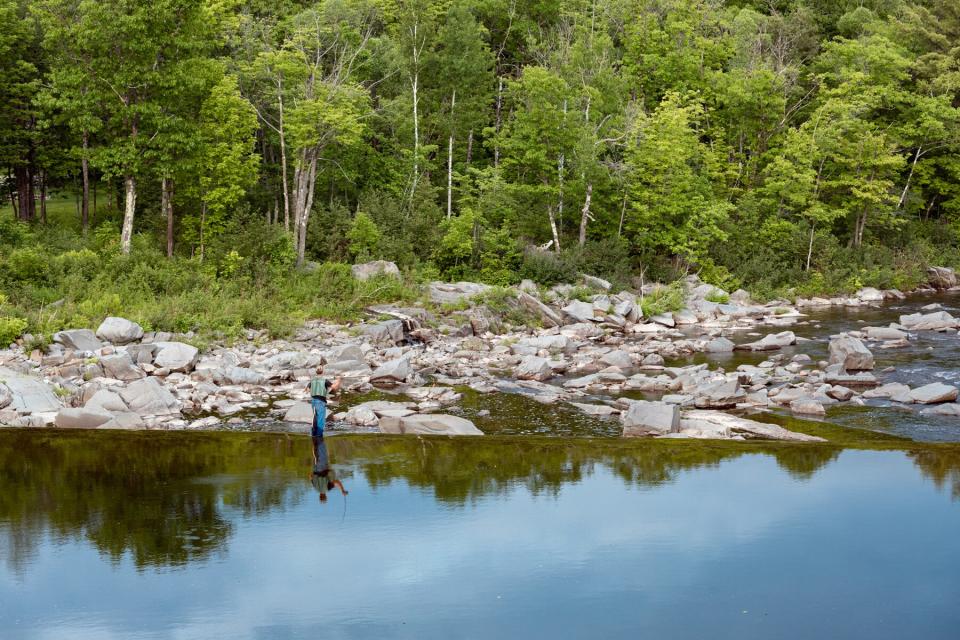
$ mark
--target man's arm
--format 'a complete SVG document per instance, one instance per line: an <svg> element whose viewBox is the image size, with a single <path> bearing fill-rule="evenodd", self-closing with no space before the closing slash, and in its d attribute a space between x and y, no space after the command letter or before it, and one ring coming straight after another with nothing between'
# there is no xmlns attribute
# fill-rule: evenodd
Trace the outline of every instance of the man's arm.
<svg viewBox="0 0 960 640"><path fill-rule="evenodd" d="M338 392L341 386L342 382L342 377L337 377L332 383L330 388L330 392L334 393Z"/></svg>
<svg viewBox="0 0 960 640"><path fill-rule="evenodd" d="M334 487L339 488L343 495L348 495L348 492L344 487L341 481L337 479L333 481Z"/></svg>

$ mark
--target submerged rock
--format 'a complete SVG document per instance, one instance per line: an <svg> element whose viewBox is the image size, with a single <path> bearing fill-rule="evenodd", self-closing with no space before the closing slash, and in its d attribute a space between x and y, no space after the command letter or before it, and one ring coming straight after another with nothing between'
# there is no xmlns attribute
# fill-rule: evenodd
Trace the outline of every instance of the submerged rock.
<svg viewBox="0 0 960 640"><path fill-rule="evenodd" d="M476 436L484 434L470 421L461 417L444 414L417 414L412 416L402 417L385 417L380 419L379 423L381 432L390 434L443 435L459 435Z"/></svg>
<svg viewBox="0 0 960 640"><path fill-rule="evenodd" d="M691 410L682 414L679 435L684 437L714 439L766 439L805 442L826 442L823 438L790 431L777 425L758 422L744 418L716 411Z"/></svg>

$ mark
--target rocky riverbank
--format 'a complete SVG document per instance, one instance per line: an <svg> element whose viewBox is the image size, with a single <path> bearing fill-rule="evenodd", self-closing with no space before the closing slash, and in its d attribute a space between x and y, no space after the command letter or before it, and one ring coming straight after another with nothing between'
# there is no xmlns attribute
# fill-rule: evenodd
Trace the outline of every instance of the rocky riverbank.
<svg viewBox="0 0 960 640"><path fill-rule="evenodd" d="M200 350L188 343L190 337L145 332L137 324L121 318L107 318L99 328L61 331L44 351L25 352L20 344L0 352L0 423L11 426L148 429L212 429L244 422L252 411L305 429L311 418L305 386L317 366L324 365L327 376L343 376L347 409L334 412L333 423L358 430L426 434L482 435L473 423L457 413L465 389L484 395L492 408L499 394L519 393L545 404L563 403L599 420L619 420L627 437L820 440L745 417L753 412L780 410L802 416L823 417L828 406L882 398L942 415L960 416L957 387L935 381L915 388L884 381L884 372L876 372L873 351L904 348L925 331L957 332L960 320L935 308L900 317L899 322L831 336L828 359L815 361L803 353L788 357L779 351L804 340L791 330L812 306L868 307L905 296L901 292L863 289L851 297L754 304L746 291L724 292L690 277L685 284L683 310L643 317L643 301L659 284L614 293L603 280L585 276L579 286L561 285L545 291L528 281L491 299L489 287L474 283L432 283L424 307L379 306L369 309L370 321L352 326L310 321L289 339L268 341L253 331L243 343ZM706 364L668 366L669 362L696 354L722 354L737 351L769 353L767 359L729 371ZM958 285L952 270L937 268L930 271L931 288L950 289ZM395 398L356 403L350 399L379 388L394 391ZM357 266L356 277L392 271L387 264Z"/></svg>

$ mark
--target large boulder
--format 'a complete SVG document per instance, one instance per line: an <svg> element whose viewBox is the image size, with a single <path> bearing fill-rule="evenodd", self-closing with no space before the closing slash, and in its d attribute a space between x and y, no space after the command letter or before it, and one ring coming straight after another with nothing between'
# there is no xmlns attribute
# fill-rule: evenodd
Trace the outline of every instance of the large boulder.
<svg viewBox="0 0 960 640"><path fill-rule="evenodd" d="M84 408L92 410L99 410L109 412L127 412L129 408L117 392L107 389L100 389L89 398L84 405Z"/></svg>
<svg viewBox="0 0 960 640"><path fill-rule="evenodd" d="M347 360L329 363L323 369L325 375L330 376L356 376L360 377L369 375L372 371L370 367L366 362L357 360Z"/></svg>
<svg viewBox="0 0 960 640"><path fill-rule="evenodd" d="M773 424L763 423L717 411L690 410L684 413L680 422L680 435L693 438L722 439L765 439L810 442L824 442L824 438L793 432Z"/></svg>
<svg viewBox="0 0 960 640"><path fill-rule="evenodd" d="M143 337L144 333L143 329L139 324L123 318L117 317L107 317L101 324L96 332L96 337L114 344L125 344L139 340Z"/></svg>
<svg viewBox="0 0 960 640"><path fill-rule="evenodd" d="M515 371L515 375L518 379L525 380L530 380L545 381L553 376L553 371L549 361L545 358L534 356L526 356L521 361Z"/></svg>
<svg viewBox="0 0 960 640"><path fill-rule="evenodd" d="M935 404L955 401L958 397L958 391L957 387L937 382L926 385L912 390L909 394L912 401L919 404Z"/></svg>
<svg viewBox="0 0 960 640"><path fill-rule="evenodd" d="M401 274L396 264L389 261L379 260L361 264L356 264L351 267L351 271L354 278L358 280L365 281L375 276L384 275L399 278Z"/></svg>
<svg viewBox="0 0 960 640"><path fill-rule="evenodd" d="M944 311L940 311L927 314L922 314L918 313L900 316L900 325L909 331L934 330L939 330L957 328L958 322L956 318Z"/></svg>
<svg viewBox="0 0 960 640"><path fill-rule="evenodd" d="M621 369L629 369L635 366L630 354L623 350L613 350L601 356L600 361L604 364L611 366L615 366Z"/></svg>
<svg viewBox="0 0 960 640"><path fill-rule="evenodd" d="M388 345L392 346L400 343L404 340L403 321L394 319L370 325L366 325L363 329L363 334L367 336L373 344Z"/></svg>
<svg viewBox="0 0 960 640"><path fill-rule="evenodd" d="M520 305L529 312L537 316L544 327L558 327L563 325L563 319L562 315L527 292L521 291L518 295L517 299Z"/></svg>
<svg viewBox="0 0 960 640"><path fill-rule="evenodd" d="M199 359L199 352L197 348L191 345L180 342L157 342L156 345L158 350L154 359L154 365L159 368L164 368L172 372L181 372L188 373L192 371Z"/></svg>
<svg viewBox="0 0 960 640"><path fill-rule="evenodd" d="M404 382L412 375L412 369L408 358L399 358L385 362L375 369L370 377L370 381L374 383L391 384L395 384Z"/></svg>
<svg viewBox="0 0 960 640"><path fill-rule="evenodd" d="M53 341L75 351L86 352L95 352L102 348L102 344L96 337L93 331L86 329L73 329L57 332L52 337Z"/></svg>
<svg viewBox="0 0 960 640"><path fill-rule="evenodd" d="M829 364L839 364L844 371L866 371L873 370L875 365L873 355L866 347L861 340L848 335L842 335L831 340L829 344Z"/></svg>
<svg viewBox="0 0 960 640"><path fill-rule="evenodd" d="M358 346L354 344L348 344L331 348L325 355L326 362L330 363L348 361L363 361L365 357L364 351ZM402 337L402 326L401 328L401 339Z"/></svg>
<svg viewBox="0 0 960 640"><path fill-rule="evenodd" d="M155 377L149 377L131 383L120 391L120 395L130 410L141 415L168 415L180 413L180 405L176 398Z"/></svg>
<svg viewBox="0 0 960 640"><path fill-rule="evenodd" d="M571 302L566 306L562 308L562 311L573 320L573 323L591 322L595 320L595 308L593 304L577 300Z"/></svg>
<svg viewBox="0 0 960 640"><path fill-rule="evenodd" d="M119 353L100 358L100 364L103 368L106 376L112 378L126 382L137 380L146 377L146 373L139 367L135 364L129 354L125 353Z"/></svg>
<svg viewBox="0 0 960 640"><path fill-rule="evenodd" d="M632 401L626 411L621 413L620 420L623 426L622 436L629 437L660 435L678 432L680 425L680 409L678 405L651 401Z"/></svg>
<svg viewBox="0 0 960 640"><path fill-rule="evenodd" d="M82 407L84 408L63 408L58 412L54 421L55 426L62 428L94 429L105 425L113 420L113 415L108 411L97 408Z"/></svg>
<svg viewBox="0 0 960 640"><path fill-rule="evenodd" d="M264 383L266 379L264 375L257 371L247 368L235 366L226 366L219 370L215 370L213 374L213 381L219 385L259 385Z"/></svg>
<svg viewBox="0 0 960 640"><path fill-rule="evenodd" d="M954 269L945 267L931 267L927 269L928 283L936 289L942 290L949 289L957 286L957 277Z"/></svg>
<svg viewBox="0 0 960 640"><path fill-rule="evenodd" d="M0 368L0 380L9 390L11 398L9 408L18 412L27 414L52 412L60 409L61 403L51 387L37 377L22 374L6 368Z"/></svg>
<svg viewBox="0 0 960 640"><path fill-rule="evenodd" d="M705 344L704 349L705 353L729 353L733 352L735 345L732 341L724 337L718 337L711 340Z"/></svg>
<svg viewBox="0 0 960 640"><path fill-rule="evenodd" d="M737 379L715 382L695 389L695 407L702 409L721 409L732 408L746 400L746 393L741 387Z"/></svg>
<svg viewBox="0 0 960 640"><path fill-rule="evenodd" d="M429 296L431 301L438 304L455 304L473 298L490 290L491 286L483 284L468 282L449 283L437 282L431 282L429 286Z"/></svg>
<svg viewBox="0 0 960 640"><path fill-rule="evenodd" d="M908 338L908 334L905 332L899 329L887 327L866 327L862 330L869 340L879 340L884 341L903 340Z"/></svg>
<svg viewBox="0 0 960 640"><path fill-rule="evenodd" d="M283 420L287 422L310 424L313 422L314 414L311 404L308 402L297 402L289 407L284 416Z"/></svg>
<svg viewBox="0 0 960 640"><path fill-rule="evenodd" d="M868 287L864 287L857 291L855 295L856 298L864 302L882 302L884 299L884 294L876 288Z"/></svg>
<svg viewBox="0 0 960 640"><path fill-rule="evenodd" d="M401 434L434 435L484 435L471 421L461 417L444 414L417 414L412 416L402 417L382 417L379 422L382 433Z"/></svg>
<svg viewBox="0 0 960 640"><path fill-rule="evenodd" d="M610 282L601 278L585 274L581 274L582 282L588 287L609 292L612 286Z"/></svg>

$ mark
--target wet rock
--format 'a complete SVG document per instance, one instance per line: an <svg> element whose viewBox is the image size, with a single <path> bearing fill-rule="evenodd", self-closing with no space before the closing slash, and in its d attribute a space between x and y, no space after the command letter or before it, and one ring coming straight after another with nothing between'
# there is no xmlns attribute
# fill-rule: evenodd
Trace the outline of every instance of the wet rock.
<svg viewBox="0 0 960 640"><path fill-rule="evenodd" d="M179 342L158 342L156 345L158 350L153 363L157 367L166 369L172 372L183 372L188 373L192 371L199 359L199 352L197 348L185 343Z"/></svg>
<svg viewBox="0 0 960 640"><path fill-rule="evenodd" d="M875 365L873 355L860 340L848 335L844 335L831 340L829 344L829 363L834 364L839 364L844 371L865 371L872 370Z"/></svg>
<svg viewBox="0 0 960 640"><path fill-rule="evenodd" d="M680 427L680 410L679 406L662 402L644 401L632 401L626 411L621 413L620 420L623 426L622 436L627 437L641 437L655 435L660 435L677 432Z"/></svg>
<svg viewBox="0 0 960 640"><path fill-rule="evenodd" d="M954 269L945 267L931 267L927 269L928 283L936 289L941 290L949 289L957 286L957 277Z"/></svg>
<svg viewBox="0 0 960 640"><path fill-rule="evenodd" d="M140 379L146 377L146 373L134 363L130 356L126 353L123 353L109 356L105 356L100 359L100 364L103 368L105 375L108 377L127 382Z"/></svg>
<svg viewBox="0 0 960 640"><path fill-rule="evenodd" d="M69 349L79 352L96 352L103 347L102 343L97 339L93 331L85 329L75 329L57 332L52 337L53 342L60 344Z"/></svg>
<svg viewBox="0 0 960 640"><path fill-rule="evenodd" d="M517 298L519 305L538 318L544 327L558 327L564 324L562 315L555 310L534 297L525 291L520 291Z"/></svg>
<svg viewBox="0 0 960 640"><path fill-rule="evenodd" d="M394 319L370 325L363 326L363 334L367 336L372 343L380 345L388 345L392 346L401 343L404 339L404 329L402 321Z"/></svg>
<svg viewBox="0 0 960 640"><path fill-rule="evenodd" d="M122 345L139 340L143 337L144 333L142 328L139 324L123 318L117 317L107 317L100 325L96 332L96 337L109 343Z"/></svg>
<svg viewBox="0 0 960 640"><path fill-rule="evenodd" d="M922 314L918 313L900 316L900 325L909 331L938 330L957 328L958 324L958 320L945 311L943 311L926 314Z"/></svg>
<svg viewBox="0 0 960 640"><path fill-rule="evenodd" d="M179 401L154 377L149 377L131 383L120 391L120 396L131 411L141 415L163 415L178 414L180 409Z"/></svg>
<svg viewBox="0 0 960 640"><path fill-rule="evenodd" d="M628 369L634 366L633 359L628 352L621 350L615 350L605 354L600 357L600 361L606 365L618 367L622 369Z"/></svg>
<svg viewBox="0 0 960 640"><path fill-rule="evenodd" d="M960 417L960 404L953 402L949 402L926 408L920 411L920 415L928 416Z"/></svg>
<svg viewBox="0 0 960 640"><path fill-rule="evenodd" d="M468 300L478 295L485 293L490 290L490 286L484 284L468 282L449 283L437 282L431 282L429 286L429 296L431 301L438 304L453 304Z"/></svg>
<svg viewBox="0 0 960 640"><path fill-rule="evenodd" d="M956 400L958 396L958 391L957 387L937 382L926 385L912 390L909 395L913 402L920 404L932 404L948 402L952 402Z"/></svg>
<svg viewBox="0 0 960 640"><path fill-rule="evenodd" d="M187 425L188 429L200 430L213 429L220 426L221 422L220 418L216 416L210 416L193 421Z"/></svg>
<svg viewBox="0 0 960 640"><path fill-rule="evenodd" d="M429 435L457 435L478 436L484 434L470 421L461 417L444 414L417 414L412 416L397 418L384 418L379 421L382 433Z"/></svg>
<svg viewBox="0 0 960 640"><path fill-rule="evenodd" d="M908 338L908 334L905 332L898 329L886 327L865 327L862 332L871 340L889 341L904 340Z"/></svg>
<svg viewBox="0 0 960 640"><path fill-rule="evenodd" d="M838 366L836 371L826 371L825 382L834 385L844 386L849 388L856 389L870 388L878 386L878 382L873 374L867 373L848 373L841 371Z"/></svg>
<svg viewBox="0 0 960 640"><path fill-rule="evenodd" d="M833 385L827 392L828 396L834 399L842 402L849 401L855 394L855 392L849 388L837 385Z"/></svg>
<svg viewBox="0 0 960 640"><path fill-rule="evenodd" d="M376 276L382 275L400 278L401 275L396 263L388 261L379 260L365 263L352 265L351 272L354 278L361 281L365 281Z"/></svg>
<svg viewBox="0 0 960 640"><path fill-rule="evenodd" d="M900 383L888 383L883 385L863 392L862 397L866 399L890 399L894 397L909 397L911 389L908 385Z"/></svg>
<svg viewBox="0 0 960 640"><path fill-rule="evenodd" d="M411 376L412 372L409 359L405 358L399 358L397 359L385 362L375 369L370 378L371 382L394 384L404 382Z"/></svg>
<svg viewBox="0 0 960 640"><path fill-rule="evenodd" d="M526 356L521 361L515 371L515 375L518 379L544 381L550 379L553 375L553 370L549 361L545 358L534 356Z"/></svg>

